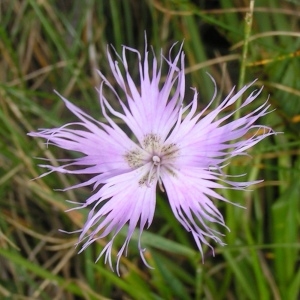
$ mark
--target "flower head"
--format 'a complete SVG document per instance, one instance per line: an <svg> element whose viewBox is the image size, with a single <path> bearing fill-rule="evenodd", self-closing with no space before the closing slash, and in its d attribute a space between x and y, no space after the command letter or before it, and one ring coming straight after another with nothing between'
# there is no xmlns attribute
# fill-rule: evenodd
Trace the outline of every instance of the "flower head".
<svg viewBox="0 0 300 300"><path fill-rule="evenodd" d="M236 182L227 180L221 169L227 164L229 158L246 154L246 150L274 132L266 126L256 125L256 121L267 113L269 105L265 103L242 117L233 120L234 111L226 112L248 89L252 83L244 87L234 95L234 90L213 110L209 109L216 96L216 92L207 107L199 113L198 109L197 91L188 106L183 104L185 89L184 57L182 46L174 59L161 56L160 65L155 57L150 61L146 48L143 60L138 50L123 46L122 57L118 57L123 67L123 74L117 62L113 61L111 54L108 51L108 59L115 81L124 94L123 98L100 71L102 82L99 91L101 111L107 122L103 123L98 121L61 96L67 107L78 118L80 122L69 123L54 129L44 129L29 135L44 138L48 143L63 149L80 152L82 157L73 159L70 163L61 166L41 165L51 172L92 175L91 179L70 188L93 185L94 192L84 203L79 205L76 209L91 207L85 225L80 230L79 243L83 242L82 251L95 241L111 234L111 238L98 257L104 256L112 268L111 252L115 238L123 227L128 224L127 235L123 245L117 255L117 270L121 255L126 251L135 228L139 227L139 251L145 263L140 238L145 227L149 227L152 222L155 209L157 188L166 193L174 215L186 230L191 232L199 249L202 254L202 244L208 245L208 238L222 244L220 233L211 228L211 223L218 223L225 226L223 217L214 204L213 200L229 201L214 190L223 188L244 189L257 182ZM139 77L138 85L134 82L127 63L126 56L127 51L135 53L138 59ZM106 97L104 89L105 84L112 91L119 103L122 111L116 111ZM237 110L247 106L257 98L261 90L252 92ZM169 69L165 81L161 84L161 71L163 62L167 64ZM130 129L130 137L110 116L118 118Z"/></svg>

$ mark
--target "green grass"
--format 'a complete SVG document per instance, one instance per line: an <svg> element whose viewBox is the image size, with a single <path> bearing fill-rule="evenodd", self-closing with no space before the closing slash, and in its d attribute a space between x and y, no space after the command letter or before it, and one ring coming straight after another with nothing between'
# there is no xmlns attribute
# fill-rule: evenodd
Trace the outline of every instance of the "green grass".
<svg viewBox="0 0 300 300"><path fill-rule="evenodd" d="M243 1L225 0L219 1L219 6L210 9L202 6L210 1L171 0L125 1L104 1L0 0L0 267L0 299L209 299L270 299L297 300L300 296L299 240L300 176L300 92L299 13L300 1L256 1L253 12L248 15L251 21L247 27L245 17L250 8L237 6ZM154 223L143 235L143 243L147 249L145 256L154 269L148 269L141 262L136 245L138 236L134 235L130 244L128 256L121 259L120 278L102 260L94 263L106 242L105 238L78 255L74 246L77 236L60 233L58 229L77 230L84 222L87 210L64 213L70 206L65 200L84 201L92 191L88 188L65 192L54 191L82 181L82 177L54 174L31 181L42 173L37 157L46 157L54 164L58 164L56 159L70 155L52 147L46 148L42 141L28 137L26 132L62 125L74 119L57 96L53 93L54 89L97 118L102 119L95 88L101 82L95 70L100 69L105 75L110 76L106 53L107 45L111 44L120 52L124 44L143 51L145 30L149 42L157 54L161 49L166 56L174 41L184 42L186 58L187 87L197 87L201 107L208 103L213 93L213 86L206 72L215 76L219 90L219 102L234 85L240 86L258 77L255 87L265 86L263 93L253 106L258 107L270 94L269 102L275 111L263 118L263 123L284 134L270 137L251 150L252 159L235 159L227 170L232 174L247 173L245 180L265 179L248 192L226 190L221 192L231 200L245 206L246 210L221 203L217 205L223 213L230 230L224 238L227 246L215 246L216 257L204 247L205 264L190 235L180 225L172 214L164 195L159 195ZM116 240L114 255L126 234L124 230ZM136 69L135 56L130 56L128 63L132 69ZM187 88L187 101L192 96Z"/></svg>

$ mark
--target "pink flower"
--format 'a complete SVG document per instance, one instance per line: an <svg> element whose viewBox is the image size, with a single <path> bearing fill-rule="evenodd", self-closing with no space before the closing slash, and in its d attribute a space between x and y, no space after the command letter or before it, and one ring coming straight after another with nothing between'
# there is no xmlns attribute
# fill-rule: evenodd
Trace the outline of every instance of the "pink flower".
<svg viewBox="0 0 300 300"><path fill-rule="evenodd" d="M123 47L122 57L118 57L125 71L123 76L117 62L114 62L108 51L108 58L113 76L119 87L125 94L121 97L111 83L99 71L102 81L99 91L101 110L107 123L101 123L61 96L67 107L80 120L54 129L44 129L29 135L46 139L48 145L52 144L62 149L80 152L82 157L73 159L70 163L57 167L49 165L40 165L49 169L49 173L54 171L63 173L92 175L91 179L68 188L75 188L92 185L94 192L86 201L74 209L91 207L86 223L81 230L78 243L84 242L81 252L95 241L111 234L111 238L98 257L105 255L105 259L113 270L111 252L115 238L123 227L128 223L127 236L117 255L117 271L121 257L127 247L136 227L139 231L139 241L138 245L142 259L146 264L140 240L143 229L151 225L155 209L157 188L166 193L174 215L186 230L191 232L201 253L203 244L209 245L208 240L212 240L223 245L220 238L221 234L210 227L213 222L225 226L223 217L215 205L213 199L230 202L214 190L223 188L244 189L257 182L236 182L228 180L221 170L230 158L240 155L245 155L247 150L266 137L275 134L270 128L262 125L255 125L257 120L268 113L269 106L267 102L244 116L234 120L235 111L227 111L248 89L253 83L247 85L235 94L233 89L216 109L208 110L216 96L216 92L207 107L199 113L197 109L198 103L196 90L190 105L183 105L185 90L184 55L181 47L175 59L167 59L161 55L161 61L168 64L169 69L165 82L161 84L161 66L154 57L150 66L147 49L143 60L137 50L127 47ZM127 51L137 54L140 80L138 84L133 81L126 58ZM116 111L106 97L103 89L104 85L108 86L120 104L122 111ZM259 96L261 89L251 93L237 110L250 104ZM130 137L110 116L118 117L131 132Z"/></svg>

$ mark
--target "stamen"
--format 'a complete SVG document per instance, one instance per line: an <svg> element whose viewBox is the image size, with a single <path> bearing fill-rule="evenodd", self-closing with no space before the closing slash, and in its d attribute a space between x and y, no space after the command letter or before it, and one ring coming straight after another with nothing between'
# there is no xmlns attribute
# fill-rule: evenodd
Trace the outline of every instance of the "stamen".
<svg viewBox="0 0 300 300"><path fill-rule="evenodd" d="M155 155L152 158L153 164L152 164L149 172L147 181L146 185L149 187L151 182L153 178L154 173L156 173L156 176L158 180L160 189L163 191L164 191L162 184L159 177L160 169L160 164L161 160L159 156Z"/></svg>
<svg viewBox="0 0 300 300"><path fill-rule="evenodd" d="M161 192L165 192L165 190L164 190L161 178L159 178L158 181L159 187L161 191Z"/></svg>
<svg viewBox="0 0 300 300"><path fill-rule="evenodd" d="M153 174L154 173L153 170L155 165L154 162L151 166L151 168L149 172L147 182L146 183L147 187L150 187L150 184L152 180Z"/></svg>

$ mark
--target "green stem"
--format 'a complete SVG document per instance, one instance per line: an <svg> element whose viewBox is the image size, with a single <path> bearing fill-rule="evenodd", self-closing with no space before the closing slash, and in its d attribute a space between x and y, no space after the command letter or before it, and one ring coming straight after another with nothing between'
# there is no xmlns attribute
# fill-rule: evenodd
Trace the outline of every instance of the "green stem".
<svg viewBox="0 0 300 300"><path fill-rule="evenodd" d="M244 85L245 79L246 67L248 52L249 40L251 32L253 16L254 6L255 0L251 0L250 2L249 11L246 15L245 18L245 23L244 42L242 56L240 69L240 73L238 85L238 90L240 90ZM235 119L238 119L240 116L240 110L237 110L235 114ZM240 107L242 99L241 97L236 103L237 107Z"/></svg>

